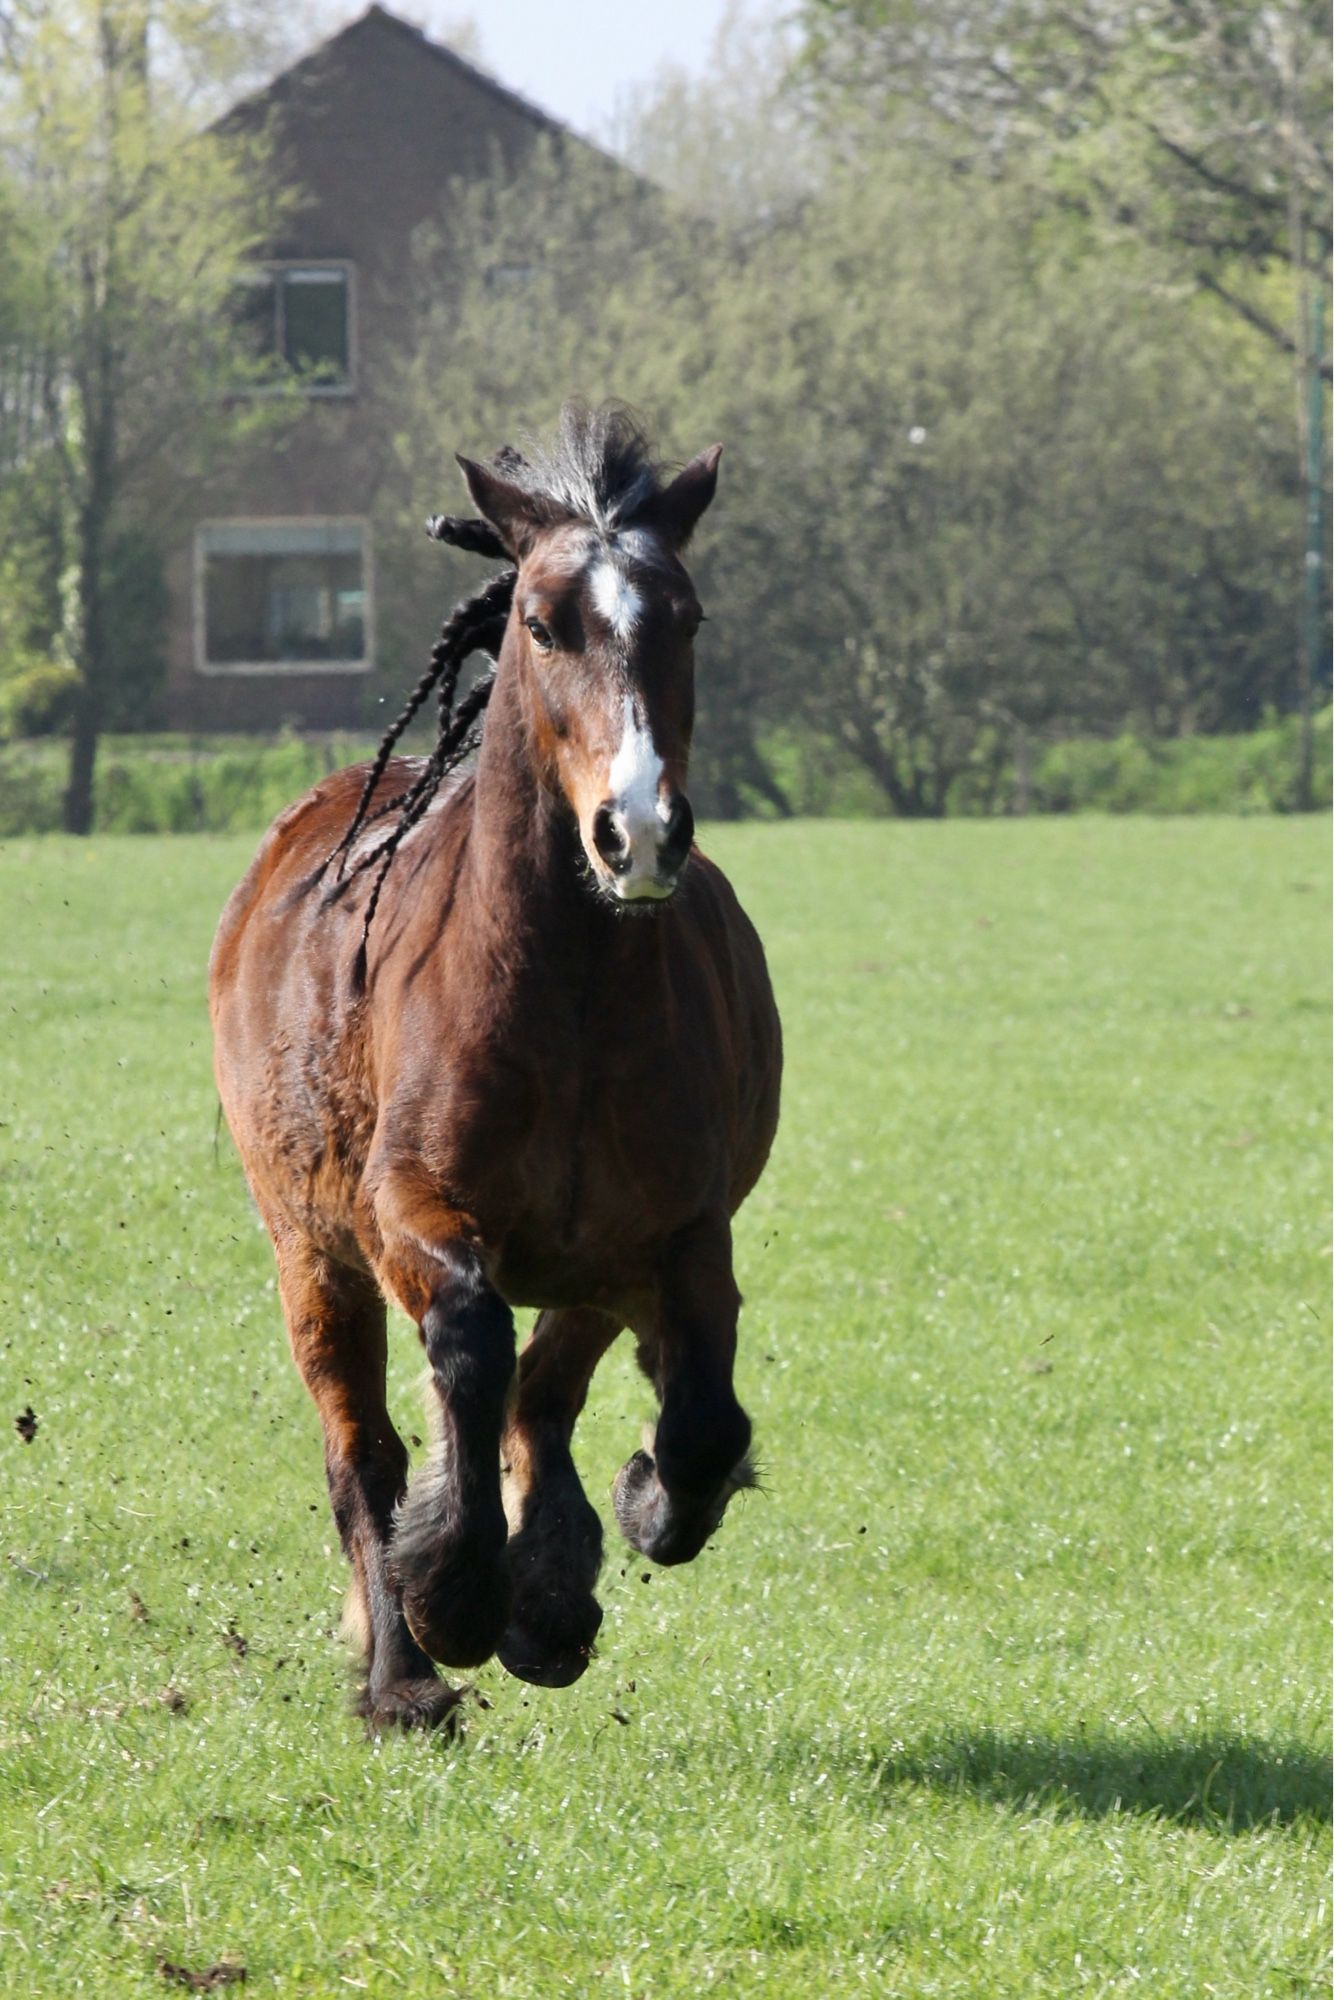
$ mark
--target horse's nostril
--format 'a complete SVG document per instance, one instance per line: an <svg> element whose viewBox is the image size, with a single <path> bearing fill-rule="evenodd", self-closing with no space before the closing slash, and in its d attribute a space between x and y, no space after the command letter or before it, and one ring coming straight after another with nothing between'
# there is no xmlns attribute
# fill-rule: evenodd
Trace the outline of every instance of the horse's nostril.
<svg viewBox="0 0 1334 2000"><path fill-rule="evenodd" d="M592 830L593 841L599 855L614 873L624 873L630 865L630 846L622 823L611 807L603 804L595 813Z"/></svg>
<svg viewBox="0 0 1334 2000"><path fill-rule="evenodd" d="M683 793L676 793L673 798L660 851L660 859L663 866L674 870L683 863L689 851L694 835L693 813L688 800Z"/></svg>

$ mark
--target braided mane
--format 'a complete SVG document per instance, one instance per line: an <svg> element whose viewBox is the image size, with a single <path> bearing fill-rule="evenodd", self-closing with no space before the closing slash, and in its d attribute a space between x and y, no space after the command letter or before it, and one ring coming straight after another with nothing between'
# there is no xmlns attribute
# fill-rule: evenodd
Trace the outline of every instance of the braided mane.
<svg viewBox="0 0 1334 2000"><path fill-rule="evenodd" d="M481 519L436 514L425 524L431 539L508 564L471 597L460 602L442 626L426 670L384 736L370 766L351 823L322 865L321 875L336 867L336 878L326 891L326 904L338 900L358 877L374 867L375 881L366 907L353 976L359 990L365 983L369 935L385 881L402 842L425 815L445 779L479 748L486 709L495 683L494 669L478 680L461 701L455 701L462 667L475 650L498 658L511 606L517 571L493 526ZM523 454L508 444L494 454L490 463L508 480L560 515L607 533L629 524L660 491L660 474L642 425L619 404L593 410L572 402L563 408L553 444L526 442ZM437 693L438 724L436 745L414 781L371 811L371 802L397 743L434 689ZM382 840L357 857L352 853L363 830L396 815Z"/></svg>

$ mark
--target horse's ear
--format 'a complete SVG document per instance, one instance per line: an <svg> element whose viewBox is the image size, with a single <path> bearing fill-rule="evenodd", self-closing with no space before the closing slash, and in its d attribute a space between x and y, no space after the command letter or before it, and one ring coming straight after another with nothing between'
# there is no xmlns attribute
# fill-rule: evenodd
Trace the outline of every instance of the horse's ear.
<svg viewBox="0 0 1334 2000"><path fill-rule="evenodd" d="M689 461L670 483L648 506L641 517L645 524L652 525L678 550L685 546L700 518L711 502L716 491L718 466L723 447L719 444L708 448Z"/></svg>
<svg viewBox="0 0 1334 2000"><path fill-rule="evenodd" d="M528 552L539 530L551 524L550 514L541 501L498 471L460 455L456 456L472 499L478 510L496 531L512 559L520 562Z"/></svg>

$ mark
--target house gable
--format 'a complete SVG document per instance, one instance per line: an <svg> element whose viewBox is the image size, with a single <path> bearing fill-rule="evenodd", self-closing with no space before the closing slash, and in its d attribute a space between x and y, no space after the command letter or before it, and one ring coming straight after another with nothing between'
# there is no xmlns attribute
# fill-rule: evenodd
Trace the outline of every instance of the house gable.
<svg viewBox="0 0 1334 2000"><path fill-rule="evenodd" d="M391 399L397 366L411 339L412 236L423 220L441 214L441 197L451 180L512 169L542 134L583 147L544 113L377 5L224 116L220 130L266 127L273 132L277 170L300 197L265 266L281 283L327 274L326 307L335 297L331 273L345 273L346 365L278 439L237 451L212 469L181 516L179 544L170 554L169 721L179 728L355 727L364 720L366 673L374 663L374 565L369 520L397 425ZM323 557L302 525L326 530ZM363 649L352 658L347 635L360 629Z"/></svg>

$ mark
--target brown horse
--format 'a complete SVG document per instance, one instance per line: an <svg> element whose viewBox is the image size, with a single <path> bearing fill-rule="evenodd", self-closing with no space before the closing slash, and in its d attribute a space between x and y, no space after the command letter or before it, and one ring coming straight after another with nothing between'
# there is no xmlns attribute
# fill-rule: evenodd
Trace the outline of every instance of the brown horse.
<svg viewBox="0 0 1334 2000"><path fill-rule="evenodd" d="M693 641L702 613L679 554L714 492L719 449L704 452L667 484L624 413L567 411L549 452L460 465L484 521L435 523L435 533L512 563L446 626L428 674L371 768L340 772L280 816L223 914L210 964L217 1084L256 1202L273 1238L291 1349L322 1420L328 1480L367 1656L362 1711L372 1723L432 1724L450 1717L461 1695L436 1678L432 1660L466 1668L492 1655L525 1680L564 1686L584 1671L597 1630L601 1529L571 1462L570 1438L598 1360L625 1326L661 1402L655 1437L617 1475L614 1512L632 1546L664 1565L693 1559L749 1474L750 1425L731 1386L739 1299L733 1277L729 1220L762 1171L776 1127L782 1050L761 944L723 875L696 849L685 787L693 717ZM414 1480L385 1403L386 1298L418 1323L438 1405L438 1437ZM442 718L438 751L426 762L388 757L405 720L437 684ZM454 708L462 658L479 647L499 655L494 674ZM516 1369L512 1305L542 1308ZM481 728L475 767L458 768Z"/></svg>

